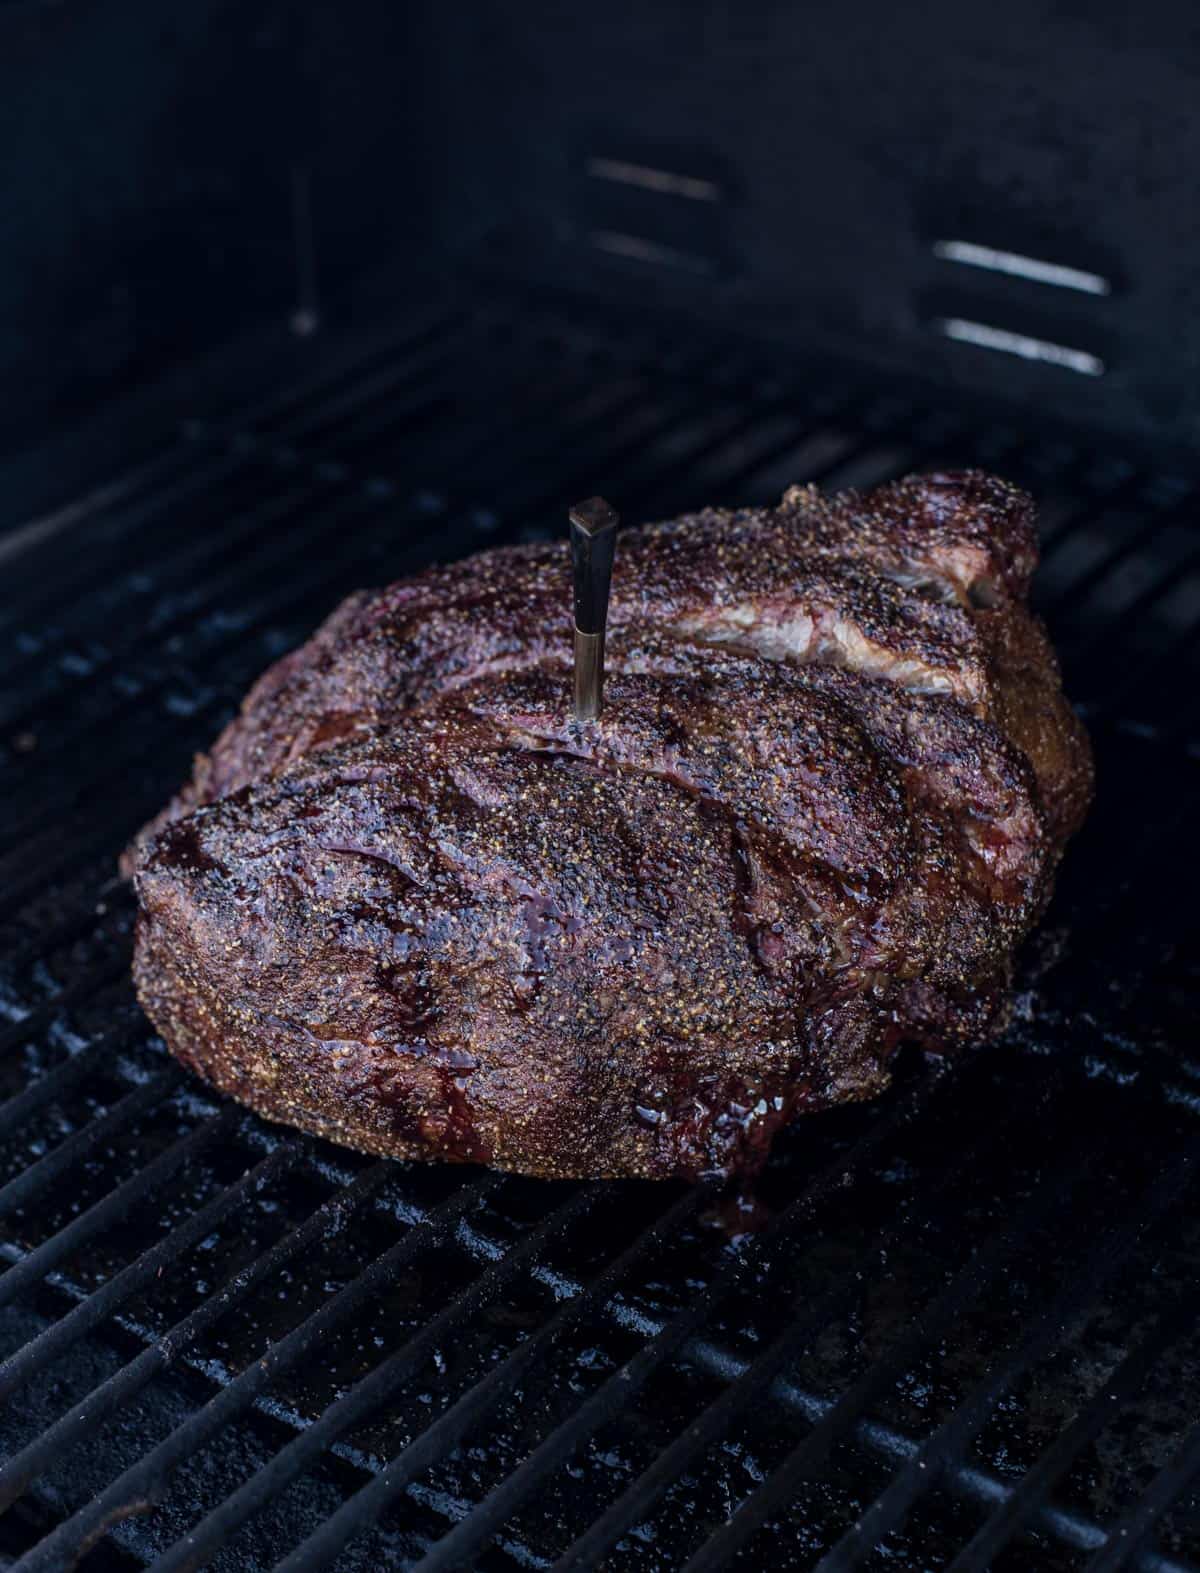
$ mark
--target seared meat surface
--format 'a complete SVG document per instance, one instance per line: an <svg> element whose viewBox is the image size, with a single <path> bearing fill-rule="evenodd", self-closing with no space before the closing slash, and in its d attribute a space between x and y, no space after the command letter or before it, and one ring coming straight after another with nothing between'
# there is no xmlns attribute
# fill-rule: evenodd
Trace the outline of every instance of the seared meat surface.
<svg viewBox="0 0 1200 1573"><path fill-rule="evenodd" d="M141 903L135 970L141 1000L175 1053L208 1080L264 1114L366 1150L403 1157L479 1161L538 1175L697 1175L754 1166L779 1128L800 1113L879 1091L901 1040L945 1053L995 1033L1006 1020L1014 952L1046 902L1054 867L1091 794L1088 742L1062 695L1054 655L1025 602L1036 553L1033 507L1022 492L978 472L910 478L863 495L790 490L777 510L708 511L623 534L613 580L604 715L581 727L570 718L569 561L565 546L502 549L347 600L309 642L265 673L186 787L125 855Z"/></svg>

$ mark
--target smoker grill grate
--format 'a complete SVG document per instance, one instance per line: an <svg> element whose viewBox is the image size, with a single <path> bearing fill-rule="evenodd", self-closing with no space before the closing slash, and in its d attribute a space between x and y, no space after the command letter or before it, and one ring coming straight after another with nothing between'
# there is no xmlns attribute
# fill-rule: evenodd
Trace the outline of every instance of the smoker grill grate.
<svg viewBox="0 0 1200 1573"><path fill-rule="evenodd" d="M1191 1050L1200 958L1183 916L1197 857L1188 835L1200 737L1200 553L1192 517L1197 479L815 370L772 367L720 345L645 340L609 324L500 304L418 308L366 353L323 350L312 374L218 424L200 416L123 476L27 532L7 562L0 623L10 681L0 711L5 810L0 845L0 1431L0 1553L21 1568L489 1568L909 1567L1186 1570L1200 1568L1196 1177L1200 1067ZM562 499L605 489L631 518L775 495L795 479L848 485L943 461L987 463L1030 485L1044 501L1047 561L1038 592L1096 740L1101 795L1027 964L1018 1021L1005 1042L941 1078L914 1060L886 1100L806 1121L781 1141L761 1187L765 1226L730 1242L729 1203L682 1187L559 1184L370 1161L264 1124L212 1097L172 1064L137 1013L126 978L132 903L112 874L121 841L168 795L254 675L351 589L487 543L562 531Z"/></svg>

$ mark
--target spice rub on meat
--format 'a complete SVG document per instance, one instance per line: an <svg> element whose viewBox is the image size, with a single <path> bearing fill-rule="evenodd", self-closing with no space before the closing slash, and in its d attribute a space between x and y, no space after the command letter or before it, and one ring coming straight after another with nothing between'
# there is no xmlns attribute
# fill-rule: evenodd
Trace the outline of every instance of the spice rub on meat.
<svg viewBox="0 0 1200 1573"><path fill-rule="evenodd" d="M1033 505L1022 492L979 471L913 477L863 494L790 489L777 509L710 510L622 534L613 576L603 716L581 726L570 715L569 560L564 546L501 549L348 599L308 643L268 670L182 791L125 854L140 904L135 970L140 999L174 1053L208 1081L265 1115L374 1153L487 1164L544 1176L671 1176L731 1172L760 1163L775 1132L800 1114L880 1091L900 1041L947 1053L995 1033L1007 1018L1014 952L1045 905L1057 860L1088 806L1092 770L1086 736L1063 697L1053 652L1025 600L1037 556Z"/></svg>

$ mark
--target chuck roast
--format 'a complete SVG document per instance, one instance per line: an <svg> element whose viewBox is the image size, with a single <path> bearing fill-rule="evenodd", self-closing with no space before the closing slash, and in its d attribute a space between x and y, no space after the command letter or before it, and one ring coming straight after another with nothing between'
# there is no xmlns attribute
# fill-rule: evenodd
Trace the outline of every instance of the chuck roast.
<svg viewBox="0 0 1200 1573"><path fill-rule="evenodd" d="M775 1132L802 1113L880 1092L902 1040L945 1054L995 1034L1007 1018L1014 952L1046 903L1055 863L1086 810L1092 777L1086 735L1062 696L1054 654L1025 601L1036 558L1034 507L1022 492L980 472L918 476L859 495L792 488L777 509L709 510L623 534L614 571L604 715L581 727L570 717L570 565L566 544L497 550L347 599L309 642L266 672L184 789L125 854L140 904L135 970L141 1001L175 1054L208 1081L266 1116L368 1151L400 1157L480 1162L542 1176L667 1176L727 1173L760 1163Z"/></svg>

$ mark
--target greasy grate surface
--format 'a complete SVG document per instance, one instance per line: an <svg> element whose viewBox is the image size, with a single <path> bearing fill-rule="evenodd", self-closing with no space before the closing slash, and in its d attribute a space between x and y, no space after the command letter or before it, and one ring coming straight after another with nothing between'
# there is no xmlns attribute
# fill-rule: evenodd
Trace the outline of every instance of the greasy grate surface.
<svg viewBox="0 0 1200 1573"><path fill-rule="evenodd" d="M768 372L714 346L635 343L570 322L428 308L355 358L330 347L312 377L218 428L197 421L6 564L0 623L8 682L0 708L0 1256L0 1555L22 1568L488 1568L1200 1568L1199 1061L1192 1048L1200 959L1186 905L1198 871L1191 818L1200 767L1200 558L1192 479L853 386ZM577 1186L377 1163L261 1125L177 1072L137 1014L126 979L131 903L112 875L121 840L168 794L254 675L353 588L486 543L562 530L564 502L601 488L637 519L703 502L769 499L794 480L862 484L908 468L970 460L1031 485L1044 501L1047 557L1039 594L1097 743L1100 797L1027 963L1018 1021L1007 1041L940 1079L914 1061L880 1104L808 1120L782 1140L760 1190L760 1230L737 1237L740 1214L706 1193L632 1184Z"/></svg>

